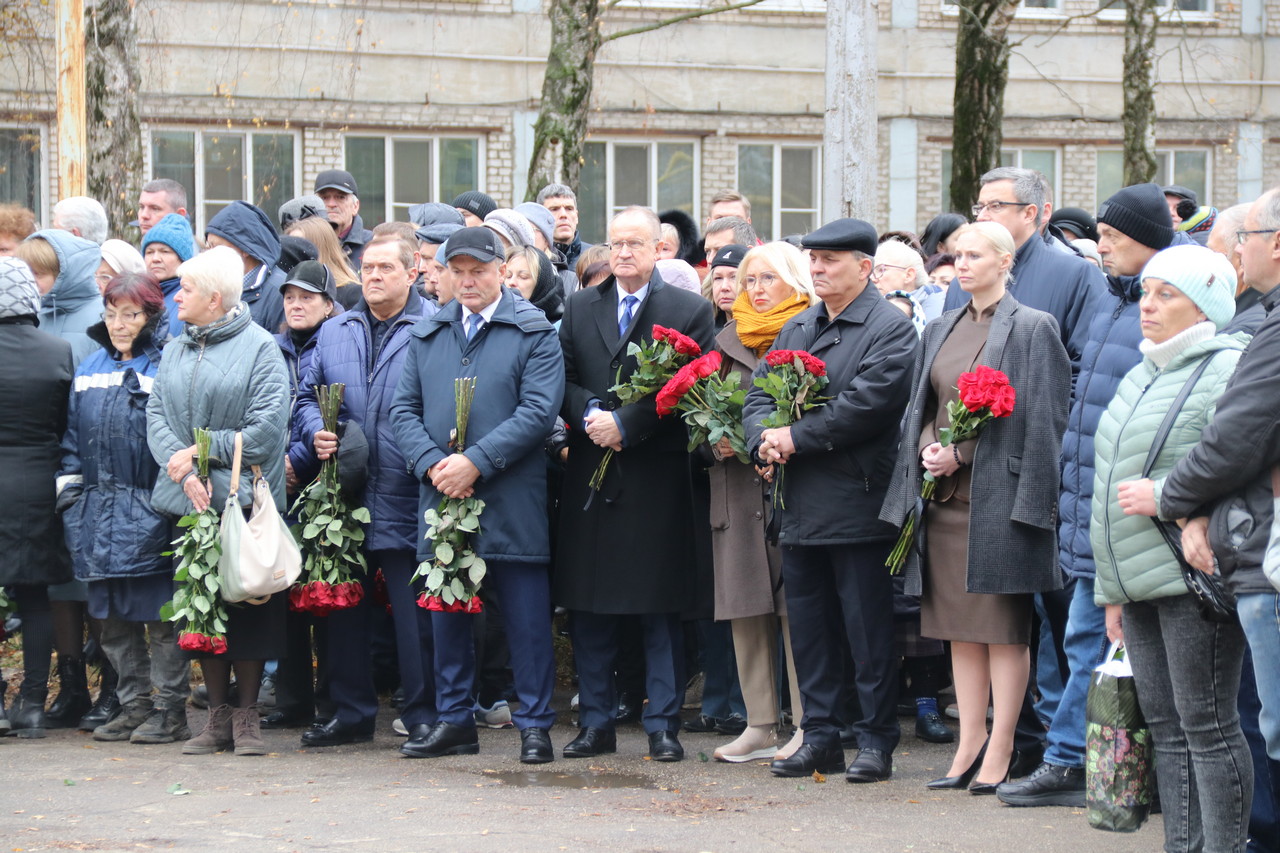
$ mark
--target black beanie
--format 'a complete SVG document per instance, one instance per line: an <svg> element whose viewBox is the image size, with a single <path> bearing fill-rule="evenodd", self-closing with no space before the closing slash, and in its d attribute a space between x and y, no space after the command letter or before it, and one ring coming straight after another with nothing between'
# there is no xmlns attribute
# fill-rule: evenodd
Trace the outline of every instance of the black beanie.
<svg viewBox="0 0 1280 853"><path fill-rule="evenodd" d="M1096 221L1114 228L1146 246L1159 250L1165 249L1172 243L1175 233L1167 202L1160 186L1154 183L1143 183L1124 188L1115 193L1101 205Z"/></svg>

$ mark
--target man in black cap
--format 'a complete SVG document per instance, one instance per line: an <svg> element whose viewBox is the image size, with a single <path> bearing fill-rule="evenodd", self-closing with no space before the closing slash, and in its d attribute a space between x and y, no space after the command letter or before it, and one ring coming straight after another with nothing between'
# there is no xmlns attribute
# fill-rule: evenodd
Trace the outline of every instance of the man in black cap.
<svg viewBox="0 0 1280 853"><path fill-rule="evenodd" d="M486 217L498 208L496 202L488 195L477 190L472 190L460 194L453 200L452 205L463 217L464 225L468 227L478 227L482 226Z"/></svg>
<svg viewBox="0 0 1280 853"><path fill-rule="evenodd" d="M373 237L373 232L365 228L358 212L360 205L356 183L350 172L334 169L321 172L316 179L315 192L323 201L328 213L328 219L334 228L353 269L360 270L364 248Z"/></svg>
<svg viewBox="0 0 1280 853"><path fill-rule="evenodd" d="M1053 212L1050 219L1050 224L1058 227L1069 240L1086 239L1097 242L1099 238L1096 221L1094 217L1084 209L1076 207L1059 208Z"/></svg>
<svg viewBox="0 0 1280 853"><path fill-rule="evenodd" d="M898 531L878 518L896 455L899 422L908 400L919 339L911 322L869 283L878 241L874 227L859 219L839 219L804 237L802 247L809 250L815 290L822 301L784 324L773 349L806 351L825 362L829 385L822 393L828 400L789 427L765 429L761 422L776 409L773 398L756 386L749 392L743 415L751 455L761 463L785 472L771 525L782 549L782 570L803 710L804 743L790 758L773 760L771 771L777 776L798 777L846 770L839 731L851 721L860 747L845 776L849 782L876 782L892 776L891 756L900 736L896 715L897 675L893 636L893 585L885 563ZM841 634L846 635L855 665L854 678L861 720L843 720L840 694L846 681ZM762 361L757 376L770 368Z"/></svg>

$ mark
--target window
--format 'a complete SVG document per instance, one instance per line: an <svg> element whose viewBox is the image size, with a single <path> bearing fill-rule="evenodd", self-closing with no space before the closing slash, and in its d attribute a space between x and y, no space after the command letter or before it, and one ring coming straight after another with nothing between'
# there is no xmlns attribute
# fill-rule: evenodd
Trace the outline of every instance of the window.
<svg viewBox="0 0 1280 853"><path fill-rule="evenodd" d="M751 204L752 222L758 235L765 240L777 239L790 234L805 234L819 226L821 179L821 147L780 144L743 144L738 146L738 190L749 198Z"/></svg>
<svg viewBox="0 0 1280 853"><path fill-rule="evenodd" d="M38 224L42 218L42 205L44 181L42 167L43 131L37 127L0 127L0 202L21 205L33 211Z"/></svg>
<svg viewBox="0 0 1280 853"><path fill-rule="evenodd" d="M762 0L759 4L750 8L748 12L785 12L819 14L825 14L827 5L826 0ZM619 0L616 4L619 8L649 10L690 9L706 8L710 4L703 0Z"/></svg>
<svg viewBox="0 0 1280 853"><path fill-rule="evenodd" d="M151 177L175 180L187 189L189 196L189 213L195 221L196 233L201 234L210 218L233 201L246 200L260 207L276 223L279 205L299 194L295 191L300 182L296 157L296 135L290 132L268 132L224 130L201 131L159 129L151 131Z"/></svg>
<svg viewBox="0 0 1280 853"><path fill-rule="evenodd" d="M1162 186L1177 184L1193 190L1202 204L1207 204L1210 197L1209 168L1210 162L1209 151L1205 149L1156 149L1157 171L1152 181ZM1123 152L1119 150L1099 150L1096 155L1096 191L1095 206L1100 204L1125 185L1123 178Z"/></svg>
<svg viewBox="0 0 1280 853"><path fill-rule="evenodd" d="M605 241L608 218L625 207L635 205L650 207L659 212L677 208L697 219L696 177L699 173L696 144L692 141L638 142L619 141L591 141L584 145L584 161L580 174L578 200L580 233L584 241L596 243Z"/></svg>
<svg viewBox="0 0 1280 853"><path fill-rule="evenodd" d="M1063 0L1023 0L1015 12L1015 17L1026 18L1060 17L1063 13ZM959 4L954 0L942 0L942 12L947 15L959 15ZM1115 0L1115 2L1122 2L1122 0ZM1104 3L1108 0L1099 0Z"/></svg>
<svg viewBox="0 0 1280 853"><path fill-rule="evenodd" d="M393 220L408 221L409 206L431 201L448 203L463 192L483 188L480 183L482 172L480 139L473 137L426 137L354 136L345 139L345 167L356 180L361 204L360 214L366 227Z"/></svg>
<svg viewBox="0 0 1280 853"><path fill-rule="evenodd" d="M1033 169L1045 175L1053 189L1055 208L1062 205L1059 190L1059 153L1057 149L1021 148L1017 149L1001 149L999 166L1010 166ZM942 174L939 211L947 211L951 209L950 196L950 186L952 178L952 149L947 148L942 150ZM956 211L968 217L969 211Z"/></svg>
<svg viewBox="0 0 1280 853"><path fill-rule="evenodd" d="M1202 19L1212 17L1214 10L1214 0L1155 0L1157 18L1165 19L1176 18L1193 19ZM1098 0L1099 18L1111 20L1123 20L1126 14L1124 0Z"/></svg>

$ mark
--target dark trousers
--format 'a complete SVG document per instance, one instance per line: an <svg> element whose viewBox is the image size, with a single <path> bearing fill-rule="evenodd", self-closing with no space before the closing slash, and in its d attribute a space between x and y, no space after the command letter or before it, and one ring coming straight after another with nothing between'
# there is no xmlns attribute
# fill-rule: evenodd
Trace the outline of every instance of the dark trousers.
<svg viewBox="0 0 1280 853"><path fill-rule="evenodd" d="M1254 784L1249 825L1248 853L1280 853L1280 804L1277 797L1280 780L1280 763L1269 758L1259 723L1261 707L1255 679L1252 653L1246 643L1237 703L1242 731L1248 744L1254 767Z"/></svg>
<svg viewBox="0 0 1280 853"><path fill-rule="evenodd" d="M325 639L328 623L327 618L289 609L286 619L287 656L279 661L276 672L276 709L288 715L308 718L317 713L317 698L321 706L328 706L327 646ZM318 652L316 665L313 669L313 630L315 647ZM326 709L321 707L321 716L327 716Z"/></svg>
<svg viewBox="0 0 1280 853"><path fill-rule="evenodd" d="M494 590L506 606L501 614L509 641L514 680L519 706L511 715L515 724L520 730L532 726L551 728L556 718L550 706L554 687L555 667L552 640L549 570L547 565L488 560L484 585ZM476 660L472 632L475 615L461 613L433 613L435 687L440 719L455 725L475 727L472 691L476 675Z"/></svg>
<svg viewBox="0 0 1280 853"><path fill-rule="evenodd" d="M579 717L582 726L613 729L616 721L617 699L614 672L619 642L618 631L620 619L618 615L574 611L571 623L571 636L579 679ZM638 617L643 637L645 666L645 685L648 699L643 716L644 729L650 734L660 731L678 732L680 728L680 707L685 681L683 659L683 627L678 613L644 614Z"/></svg>
<svg viewBox="0 0 1280 853"><path fill-rule="evenodd" d="M859 719L852 721L860 748L892 752L901 738L896 718L897 666L894 647L892 579L884 565L893 543L871 543L852 545L783 547L782 573L798 681L804 707L803 727L805 742L822 748L839 749L843 720L841 692L847 674L840 635L846 636L854 664L853 681L860 709Z"/></svg>
<svg viewBox="0 0 1280 853"><path fill-rule="evenodd" d="M394 630L403 697L399 715L407 728L422 724L432 725L437 721L435 680L434 675L432 613L417 605L417 593L410 582L418 562L413 551L384 550L370 552L370 567L377 566L382 569L386 583ZM465 645L473 650L469 632Z"/></svg>
<svg viewBox="0 0 1280 853"><path fill-rule="evenodd" d="M378 701L374 685L369 638L369 620L373 606L370 601L371 582L365 581L366 592L361 601L353 607L335 611L323 618L328 622L325 638L325 645L329 676L329 695L333 705L334 717L341 723L354 726L372 726L378 710Z"/></svg>

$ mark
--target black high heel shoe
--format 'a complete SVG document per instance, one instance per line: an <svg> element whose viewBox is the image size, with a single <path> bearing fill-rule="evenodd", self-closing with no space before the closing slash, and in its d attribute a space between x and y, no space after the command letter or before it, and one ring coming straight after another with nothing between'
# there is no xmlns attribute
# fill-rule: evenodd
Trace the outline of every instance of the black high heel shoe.
<svg viewBox="0 0 1280 853"><path fill-rule="evenodd" d="M962 789L968 787L970 783L980 768L986 753L988 742L984 742L983 746L969 767L959 775L944 777L930 781L925 785L929 789L935 790Z"/></svg>
<svg viewBox="0 0 1280 853"><path fill-rule="evenodd" d="M1015 749L1011 755L1008 768L1002 778L997 782L991 783L975 782L967 788L972 795L992 795L996 794L998 786L1008 780L1010 772L1017 757L1017 750Z"/></svg>

